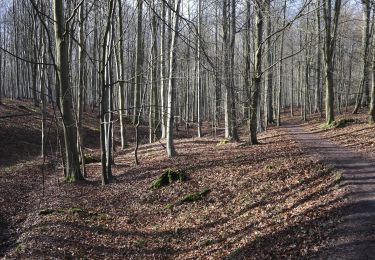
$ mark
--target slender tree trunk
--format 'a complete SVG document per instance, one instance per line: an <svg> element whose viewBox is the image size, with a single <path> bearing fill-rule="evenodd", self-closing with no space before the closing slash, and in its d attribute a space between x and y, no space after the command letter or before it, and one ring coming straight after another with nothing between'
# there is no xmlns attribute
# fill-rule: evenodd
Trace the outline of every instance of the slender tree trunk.
<svg viewBox="0 0 375 260"><path fill-rule="evenodd" d="M157 57L158 53L157 44L157 18L155 13L152 13L151 24L152 35L151 56L151 62L152 66L151 71L151 81L150 102L149 125L149 139L150 143L154 142L156 141L156 137L157 111ZM153 0L152 6L155 10L155 0Z"/></svg>
<svg viewBox="0 0 375 260"><path fill-rule="evenodd" d="M333 79L334 67L334 52L336 43L338 22L341 8L341 0L335 0L334 15L332 19L332 0L324 1L324 19L326 27L325 48L325 54L324 58L325 62L326 92L326 123L331 124L334 120L334 83Z"/></svg>
<svg viewBox="0 0 375 260"><path fill-rule="evenodd" d="M143 39L142 27L143 13L143 0L137 0L137 7L138 11L137 16L137 30L136 51L136 55L135 76L134 99L134 109L133 124L136 124L137 117L141 104L141 87L143 80L143 62L144 56L142 43Z"/></svg>
<svg viewBox="0 0 375 260"><path fill-rule="evenodd" d="M274 123L273 112L273 70L269 69L266 74L265 92L264 94L265 98L265 102L264 113L265 119L264 121L266 129L267 129L268 124L270 124ZM267 38L266 43L267 63L267 67L271 66L272 64L272 51L271 40L270 36L272 33L271 10L271 0L266 0L264 4L265 4L266 8L265 8L267 20Z"/></svg>
<svg viewBox="0 0 375 260"><path fill-rule="evenodd" d="M170 48L169 55L169 68L168 91L167 116L167 153L170 158L176 155L174 144L173 134L174 128L173 129L174 117L175 91L175 84L176 62L176 48L178 39L179 21L179 12L180 8L181 0L176 0L175 3L175 9L174 7L176 13L173 14L172 25L173 31L172 31Z"/></svg>
<svg viewBox="0 0 375 260"><path fill-rule="evenodd" d="M362 32L362 46L363 50L362 65L362 77L357 95L355 107L353 113L356 114L361 106L362 104L367 106L368 102L369 93L368 88L368 80L369 66L368 57L369 53L370 35L370 11L371 13L370 4L370 0L362 0L363 16L364 25Z"/></svg>
<svg viewBox="0 0 375 260"><path fill-rule="evenodd" d="M314 108L314 112L318 114L321 110L321 106L320 102L321 98L320 99L321 87L321 61L322 57L321 50L321 32L320 34L321 28L321 22L320 9L318 9L317 12L317 36L318 40L317 47L316 52L317 50L317 55L316 80L315 97L314 102L315 100ZM320 4L320 0L317 0L317 7L320 8Z"/></svg>
<svg viewBox="0 0 375 260"><path fill-rule="evenodd" d="M262 76L262 51L263 19L263 4L258 2L257 2L255 6L256 11L255 24L256 22L255 41L255 52L254 65L253 86L253 90L251 102L250 125L250 130L249 143L255 145L253 144L258 144L257 134L258 126L258 119L257 121L259 99L261 84Z"/></svg>
<svg viewBox="0 0 375 260"><path fill-rule="evenodd" d="M223 80L225 93L224 92L224 96L225 130L225 139L232 139L231 127L231 123L232 119L231 120L230 105L230 89L231 81L229 73L230 69L230 49L229 26L229 20L228 13L229 5L228 0L223 0L223 4L222 8L223 12L223 72L222 74L224 78Z"/></svg>
<svg viewBox="0 0 375 260"><path fill-rule="evenodd" d="M124 42L123 17L122 0L118 0L118 34L120 38L118 43L117 52L118 74L120 78L119 86L118 91L119 114L120 124L121 148L124 149L128 146L126 133L125 116L125 82L123 81L125 78L125 73L124 50Z"/></svg>
<svg viewBox="0 0 375 260"><path fill-rule="evenodd" d="M197 43L197 71L196 75L197 87L197 100L198 98L197 107L197 135L200 139L202 134L201 129L201 84L202 86L201 79L201 39L202 35L201 34L202 20L201 16L202 16L201 12L202 8L202 0L198 0L198 33L197 38L198 36Z"/></svg>
<svg viewBox="0 0 375 260"><path fill-rule="evenodd" d="M46 95L45 88L46 84L45 77L46 79L45 70L45 66L43 65L39 65L40 89L40 96L42 105L41 108L42 123L41 128L42 135L41 138L41 156L43 159L46 155L45 147L46 145L45 135L46 129ZM45 41L44 32L42 27L40 27L40 44L41 52L40 57L39 59L41 63L45 63L46 59L46 46ZM1 60L0 63L1 65Z"/></svg>
<svg viewBox="0 0 375 260"><path fill-rule="evenodd" d="M248 119L249 126L250 124L250 120L251 108L250 104L251 100L251 94L252 90L251 85L251 74L250 76L251 70L251 43L250 39L251 33L251 5L250 0L246 0L246 20L245 27L246 25L245 38L244 44L245 58L245 72L244 83L246 90L247 94L246 97L245 108L247 111L244 116Z"/></svg>
<svg viewBox="0 0 375 260"><path fill-rule="evenodd" d="M372 67L372 79L371 96L369 113L369 122L370 124L374 124L375 122L375 52L373 49ZM375 42L375 37L373 33L373 45Z"/></svg>
<svg viewBox="0 0 375 260"><path fill-rule="evenodd" d="M79 53L79 80L77 106L77 110L78 114L77 119L77 123L78 127L77 132L77 141L78 149L80 153L80 157L82 166L82 173L86 178L86 172L84 150L84 138L82 129L83 119L83 113L85 84L86 80L85 78L86 74L85 69L86 50L85 27L84 21L85 17L85 0L81 4L79 14L79 36L80 40Z"/></svg>
<svg viewBox="0 0 375 260"><path fill-rule="evenodd" d="M279 74L279 85L277 97L277 126L280 126L281 122L281 97L283 85L283 79L284 81L283 74L283 60L284 46L284 42L285 32L283 31L281 36L280 49L280 55ZM286 4L287 4L286 0L284 0L283 13L283 27L285 27L286 19Z"/></svg>
<svg viewBox="0 0 375 260"><path fill-rule="evenodd" d="M108 100L109 100L107 87L109 87L107 79L108 53L107 54L109 40L109 36L111 27L111 23L113 14L114 0L110 0L108 4L108 11L105 31L102 44L102 53L100 73L101 82L100 113L100 133L101 153L102 175L102 184L104 185L109 183L110 175L107 164L111 160L107 160L108 156L107 143L107 124L110 122L107 122L107 114L111 111L107 111L108 107Z"/></svg>
<svg viewBox="0 0 375 260"><path fill-rule="evenodd" d="M164 2L162 0L161 5L161 16L162 22L160 34L160 92L161 118L161 130L162 134L161 138L163 139L166 138L166 128L167 116L165 103L165 74L166 70L165 61L165 41L166 21L165 23L166 17L166 7Z"/></svg>
<svg viewBox="0 0 375 260"><path fill-rule="evenodd" d="M236 107L235 84L235 46L236 24L236 0L232 0L231 5L232 6L231 11L231 32L230 55L230 66L231 70L230 81L230 111L231 115L230 117L231 139L237 142L239 139L237 127L237 112Z"/></svg>

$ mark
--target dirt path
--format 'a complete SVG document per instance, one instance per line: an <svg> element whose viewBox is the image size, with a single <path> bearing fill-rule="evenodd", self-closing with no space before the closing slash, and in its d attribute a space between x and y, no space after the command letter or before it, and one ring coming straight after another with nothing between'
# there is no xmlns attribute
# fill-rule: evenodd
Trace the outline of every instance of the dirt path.
<svg viewBox="0 0 375 260"><path fill-rule="evenodd" d="M338 226L331 245L326 251L321 254L319 258L324 259L374 259L375 255L375 162L358 153L325 140L317 134L297 125L290 125L284 127L301 145L306 151L318 157L322 162L332 166L343 173L343 184L349 187L348 206L343 211L344 216L342 221Z"/></svg>

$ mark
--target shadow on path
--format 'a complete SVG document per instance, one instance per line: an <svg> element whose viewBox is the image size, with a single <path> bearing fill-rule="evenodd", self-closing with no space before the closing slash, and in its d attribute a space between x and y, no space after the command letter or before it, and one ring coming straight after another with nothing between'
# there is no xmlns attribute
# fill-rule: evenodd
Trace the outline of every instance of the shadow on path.
<svg viewBox="0 0 375 260"><path fill-rule="evenodd" d="M362 155L351 150L322 139L319 135L310 132L301 126L295 125L284 126L285 130L290 133L306 152L316 156L321 162L329 165L342 172L343 176L342 185L347 185L350 191L348 198L350 203L343 211L344 216L342 221L335 230L332 244L324 252L320 252L319 259L375 259L375 163Z"/></svg>

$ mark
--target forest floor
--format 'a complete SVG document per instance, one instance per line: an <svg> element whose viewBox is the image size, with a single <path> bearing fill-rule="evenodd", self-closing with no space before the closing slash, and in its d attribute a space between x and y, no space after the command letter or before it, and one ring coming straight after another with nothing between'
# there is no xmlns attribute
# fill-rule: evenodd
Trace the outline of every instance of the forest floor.
<svg viewBox="0 0 375 260"><path fill-rule="evenodd" d="M330 151L346 146L354 146L342 149L359 149L345 155L350 156L364 152L368 155L375 152L375 128L367 124L364 116L357 116L355 121L343 128L321 129L319 118L313 118L308 124L300 124L298 119L288 120L288 124L281 128L270 128L267 132L259 134L261 146L246 146L247 132L241 131L242 143L222 143L222 137L211 138L211 131L207 126L203 139L193 138L194 130L180 131L176 140L177 158L167 158L163 142L142 145L139 152L140 166L134 166L134 154L131 148L115 153L113 170L115 178L111 184L103 187L100 183L100 165L96 163L89 164L87 181L77 184L63 183L60 164L54 160L56 131L50 130L49 154L45 164L39 156L40 146L40 120L35 109L28 103L7 101L0 109L0 257L11 258L23 258L156 259L216 259L224 257L231 259L310 258L339 255L333 245L346 245L342 239L350 229L340 233L341 228L351 222L347 212L353 208L357 218L361 216L365 227L369 216L358 211L370 205L363 203L359 207L350 207L356 202L352 196L354 191L352 182L360 183L349 178L348 169L342 169L331 160L323 160ZM85 125L87 153L97 156L99 144L98 120L95 114L87 113ZM159 189L150 188L153 181L169 168L183 170L188 179ZM183 202L182 198L201 191L194 202ZM361 157L363 165L353 164L370 172L368 159ZM371 181L368 175L360 176L369 188ZM316 154L319 146L314 144L320 144L325 153ZM361 196L366 193L370 201L370 190L364 190ZM142 128L143 134L147 137L147 128ZM130 137L133 130L128 128Z"/></svg>

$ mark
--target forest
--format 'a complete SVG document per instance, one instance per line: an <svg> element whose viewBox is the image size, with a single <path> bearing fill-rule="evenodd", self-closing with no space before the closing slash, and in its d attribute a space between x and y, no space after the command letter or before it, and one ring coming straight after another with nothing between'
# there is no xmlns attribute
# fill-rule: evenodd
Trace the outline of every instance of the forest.
<svg viewBox="0 0 375 260"><path fill-rule="evenodd" d="M372 259L375 253L375 2L371 0L0 0L0 258L5 259Z"/></svg>

